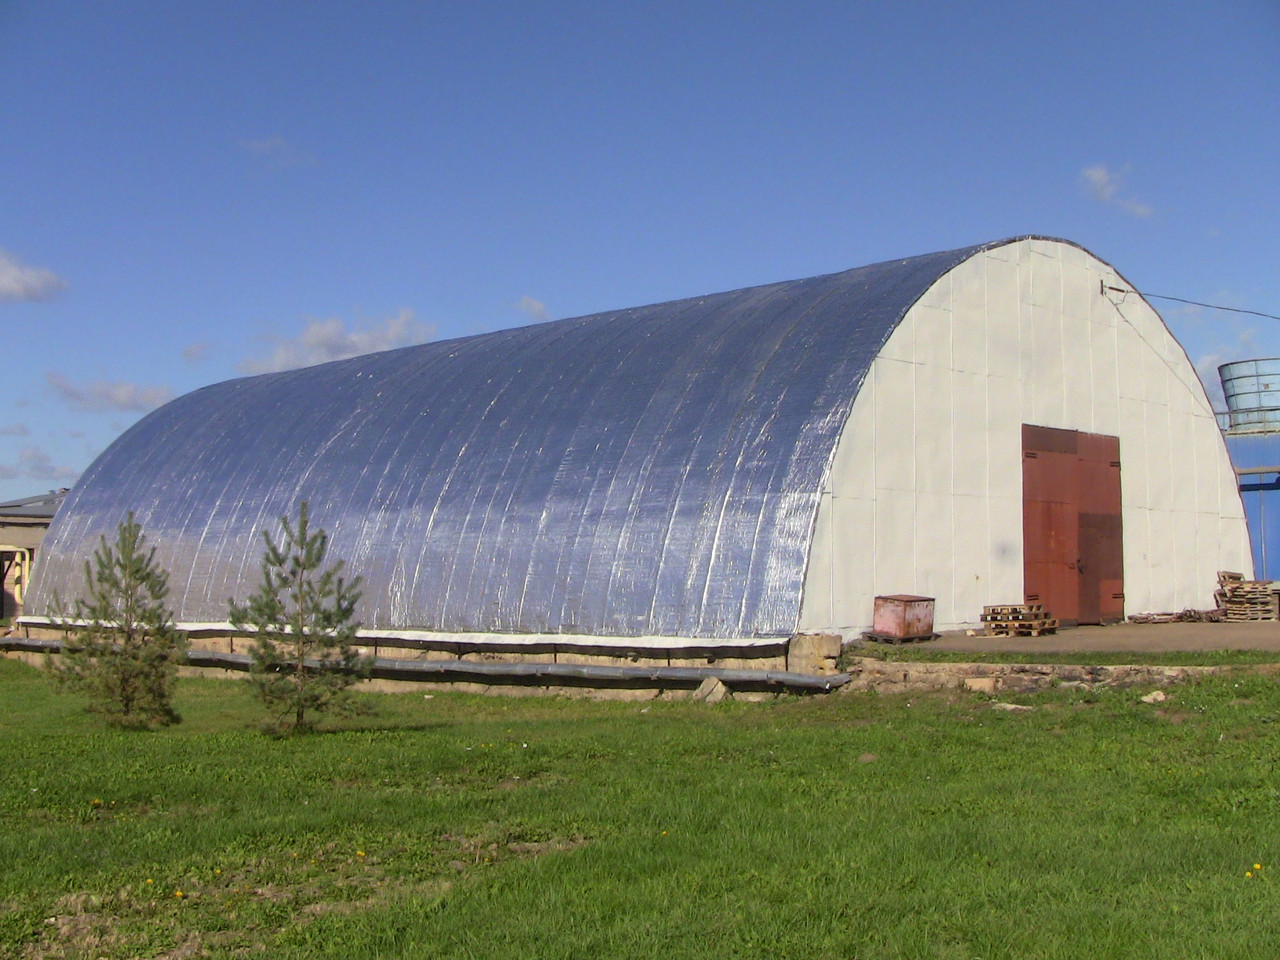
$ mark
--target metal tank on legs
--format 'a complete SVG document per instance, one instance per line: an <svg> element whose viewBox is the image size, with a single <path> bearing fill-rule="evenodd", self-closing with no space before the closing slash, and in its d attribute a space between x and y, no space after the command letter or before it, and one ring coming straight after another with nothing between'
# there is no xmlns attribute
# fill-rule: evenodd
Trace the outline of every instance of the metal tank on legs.
<svg viewBox="0 0 1280 960"><path fill-rule="evenodd" d="M1250 532L1256 577L1259 581L1280 579L1280 357L1237 361L1221 365L1219 369L1227 410L1221 419L1226 442L1237 476Z"/></svg>

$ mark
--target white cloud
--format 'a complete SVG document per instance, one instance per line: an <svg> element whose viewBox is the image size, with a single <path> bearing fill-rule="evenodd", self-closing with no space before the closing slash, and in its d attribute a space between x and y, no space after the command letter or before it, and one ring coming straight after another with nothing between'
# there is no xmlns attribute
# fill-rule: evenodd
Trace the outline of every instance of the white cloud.
<svg viewBox="0 0 1280 960"><path fill-rule="evenodd" d="M1226 410L1226 404L1217 367L1226 361L1222 353L1202 354L1195 362L1194 366L1207 395L1213 410L1221 412Z"/></svg>
<svg viewBox="0 0 1280 960"><path fill-rule="evenodd" d="M65 289L68 284L51 270L26 265L4 251L0 249L0 301L30 301L46 299Z"/></svg>
<svg viewBox="0 0 1280 960"><path fill-rule="evenodd" d="M1256 356L1255 329L1251 327L1239 331L1234 344L1220 344L1211 351L1200 355L1194 365L1214 410L1226 411L1226 404L1218 368L1221 364Z"/></svg>
<svg viewBox="0 0 1280 960"><path fill-rule="evenodd" d="M1114 175L1103 165L1099 165L1082 170L1082 177L1090 191L1096 199L1106 202L1110 201L1118 188L1118 177Z"/></svg>
<svg viewBox="0 0 1280 960"><path fill-rule="evenodd" d="M531 296L525 295L516 303L516 308L521 311L540 321L548 319L549 315L545 304Z"/></svg>
<svg viewBox="0 0 1280 960"><path fill-rule="evenodd" d="M207 359L210 348L208 343L201 342L189 345L182 350L182 355L187 362L193 364L200 363Z"/></svg>
<svg viewBox="0 0 1280 960"><path fill-rule="evenodd" d="M83 386L76 385L63 375L49 370L46 374L46 380L55 393L73 409L90 412L117 411L148 412L173 399L173 393L167 386L144 387L132 382L124 381L116 382L92 381Z"/></svg>
<svg viewBox="0 0 1280 960"><path fill-rule="evenodd" d="M80 471L66 466L55 464L50 456L38 447L33 446L22 449L16 462L12 463L0 463L0 479L26 479L69 483L78 478Z"/></svg>
<svg viewBox="0 0 1280 960"><path fill-rule="evenodd" d="M1081 174L1081 179L1088 192L1099 202L1116 207L1134 216L1142 218L1150 217L1154 211L1151 206L1137 201L1128 196L1125 187L1125 180L1130 169L1128 165L1116 172L1104 165L1100 164L1084 169Z"/></svg>
<svg viewBox="0 0 1280 960"><path fill-rule="evenodd" d="M273 336L268 339L274 346L269 357L242 361L238 366L241 371L250 374L277 372L425 342L434 335L434 327L415 320L412 311L402 310L400 314L370 328L348 330L340 318L311 319L297 337L288 339Z"/></svg>
<svg viewBox="0 0 1280 960"><path fill-rule="evenodd" d="M305 151L298 148L279 135L260 139L240 139L241 148L265 161L269 165L276 168L285 168L311 165L315 163L315 158Z"/></svg>
<svg viewBox="0 0 1280 960"><path fill-rule="evenodd" d="M30 432L27 426L21 423L12 423L6 425L0 426L0 436L28 436Z"/></svg>

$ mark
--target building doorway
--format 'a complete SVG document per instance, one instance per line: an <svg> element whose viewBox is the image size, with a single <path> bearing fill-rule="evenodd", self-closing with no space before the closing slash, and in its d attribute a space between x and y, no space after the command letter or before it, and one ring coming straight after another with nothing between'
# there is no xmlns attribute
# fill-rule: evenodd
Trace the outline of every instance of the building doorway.
<svg viewBox="0 0 1280 960"><path fill-rule="evenodd" d="M1024 590L1026 603L1039 603L1064 625L1095 624L1124 619L1123 556L1119 442L1117 437L1023 424L1022 429L1023 453L1024 561Z"/></svg>

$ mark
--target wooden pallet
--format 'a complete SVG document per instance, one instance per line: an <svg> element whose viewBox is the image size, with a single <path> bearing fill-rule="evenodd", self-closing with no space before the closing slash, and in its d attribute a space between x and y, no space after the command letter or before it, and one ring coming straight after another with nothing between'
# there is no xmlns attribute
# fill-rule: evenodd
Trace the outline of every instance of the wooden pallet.
<svg viewBox="0 0 1280 960"><path fill-rule="evenodd" d="M864 631L861 635L863 641L888 644L898 644L922 642L938 639L940 634L932 633L925 635L906 637L872 631Z"/></svg>
<svg viewBox="0 0 1280 960"><path fill-rule="evenodd" d="M1023 604L1019 605L1001 605L983 606L982 622L1013 621L1025 621L1045 619L1046 615L1043 606L1039 604Z"/></svg>
<svg viewBox="0 0 1280 960"><path fill-rule="evenodd" d="M1037 637L1044 635L1056 633L1059 623L1056 618L1044 618L1036 620L1006 621L988 621L986 627L986 636L1014 636Z"/></svg>
<svg viewBox="0 0 1280 960"><path fill-rule="evenodd" d="M1042 604L1017 604L1013 605L985 605L981 619L985 626L985 636L1017 636L1036 637L1056 632L1059 624L1057 619L1048 616Z"/></svg>
<svg viewBox="0 0 1280 960"><path fill-rule="evenodd" d="M1277 597L1277 586L1269 581L1246 581L1241 574L1221 570L1218 575L1220 589L1215 595L1225 612L1224 619L1228 622L1247 622L1274 621L1280 618L1280 601Z"/></svg>
<svg viewBox="0 0 1280 960"><path fill-rule="evenodd" d="M1229 622L1236 621L1273 621L1277 619L1277 612L1276 605L1272 602L1258 603L1242 602L1227 598L1225 619Z"/></svg>

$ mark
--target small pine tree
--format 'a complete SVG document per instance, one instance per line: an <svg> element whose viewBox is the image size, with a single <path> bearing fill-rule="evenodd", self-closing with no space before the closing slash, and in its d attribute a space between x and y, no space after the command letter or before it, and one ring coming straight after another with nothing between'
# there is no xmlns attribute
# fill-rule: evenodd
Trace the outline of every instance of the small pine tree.
<svg viewBox="0 0 1280 960"><path fill-rule="evenodd" d="M86 598L76 598L71 613L75 623L63 622L66 641L61 662L54 665L61 680L90 697L90 709L118 726L145 727L174 723L180 720L171 703L178 665L185 653L186 638L175 626L165 600L168 593L167 574L155 561L155 549L144 550L145 537L132 512L119 525L114 545L103 536L91 562L85 562Z"/></svg>
<svg viewBox="0 0 1280 960"><path fill-rule="evenodd" d="M347 688L368 674L373 658L360 657L352 647L359 624L353 618L359 595L360 577L349 582L342 577L343 560L325 566L328 540L325 530L310 530L308 502L301 502L296 523L282 516L283 540L278 544L263 530L266 547L262 564L262 582L244 607L230 600L230 621L237 631L254 634L250 679L264 705L278 712L277 729L286 733L305 730L315 722L308 715L329 710L348 713L352 707Z"/></svg>

